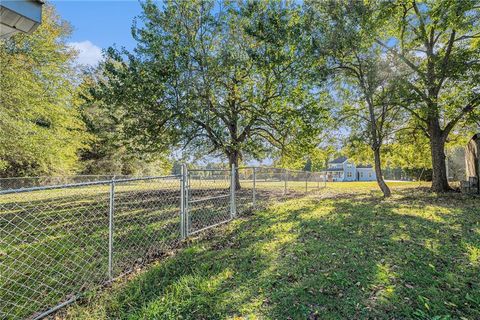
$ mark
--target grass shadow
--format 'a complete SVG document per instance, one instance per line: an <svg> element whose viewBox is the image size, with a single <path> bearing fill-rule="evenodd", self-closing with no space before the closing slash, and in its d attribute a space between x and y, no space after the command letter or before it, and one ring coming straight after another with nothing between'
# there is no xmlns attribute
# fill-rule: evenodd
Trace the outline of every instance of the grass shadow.
<svg viewBox="0 0 480 320"><path fill-rule="evenodd" d="M118 284L99 298L95 295L83 305L71 308L63 315L67 318L154 319L182 318L187 319L220 319L240 316L278 319L399 318L480 318L480 285L479 281L480 247L479 204L476 198L453 195L438 196L411 190L399 190L392 199L386 200L369 193L340 196L313 196L305 199L289 201L205 233L199 238L190 240L189 247L135 277L129 282Z"/></svg>

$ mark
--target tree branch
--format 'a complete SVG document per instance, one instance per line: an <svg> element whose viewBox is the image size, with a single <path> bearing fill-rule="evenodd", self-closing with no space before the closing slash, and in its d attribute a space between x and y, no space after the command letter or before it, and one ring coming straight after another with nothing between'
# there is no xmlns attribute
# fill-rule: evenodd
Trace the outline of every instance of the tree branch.
<svg viewBox="0 0 480 320"><path fill-rule="evenodd" d="M455 42L465 40L471 39L480 38L480 32L479 32L477 33L476 33L472 35L467 35L461 36L453 40Z"/></svg>
<svg viewBox="0 0 480 320"><path fill-rule="evenodd" d="M450 132L457 123L467 114L471 112L477 107L478 103L480 103L480 95L476 95L461 111L461 112L446 125L444 130L443 131L443 136L446 137L448 136Z"/></svg>
<svg viewBox="0 0 480 320"><path fill-rule="evenodd" d="M447 49L446 49L444 58L441 65L441 74L439 82L437 86L436 92L437 96L441 88L446 77L447 66L452 50L456 32L455 30L452 30L449 40L447 44Z"/></svg>
<svg viewBox="0 0 480 320"><path fill-rule="evenodd" d="M377 39L374 40L374 41L396 56L406 63L409 67L420 75L425 82L426 79L425 74L413 63L408 59L406 58L404 54L398 52L394 49L389 47L381 41Z"/></svg>
<svg viewBox="0 0 480 320"><path fill-rule="evenodd" d="M201 121L196 119L192 119L192 121L204 129L207 133L212 142L215 146L219 148L223 148L224 146L221 139L220 140L214 132L213 132L212 128Z"/></svg>
<svg viewBox="0 0 480 320"><path fill-rule="evenodd" d="M406 106L407 105L401 104L400 106L409 112L416 118L426 124L428 124L428 121L419 115L416 111L411 108Z"/></svg>

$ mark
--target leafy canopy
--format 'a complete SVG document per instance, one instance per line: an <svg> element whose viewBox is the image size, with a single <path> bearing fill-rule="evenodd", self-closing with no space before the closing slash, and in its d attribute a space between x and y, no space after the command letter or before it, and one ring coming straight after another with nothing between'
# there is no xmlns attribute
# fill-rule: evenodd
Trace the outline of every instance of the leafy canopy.
<svg viewBox="0 0 480 320"><path fill-rule="evenodd" d="M143 3L142 25L133 25L133 33L138 45L133 53L109 49L105 78L95 90L94 96L103 99L106 105L117 110L116 114L120 114L126 138L132 145L149 152L161 152L174 145L186 147L191 151L226 156L233 164L247 156L259 158L271 152L272 147L281 148L294 140L301 144L312 145L311 141L318 133L323 115L314 90L299 76L304 67L299 43L304 35L300 22L301 18L298 6L276 1L257 2L227 1L167 1L162 9L150 0Z"/></svg>
<svg viewBox="0 0 480 320"><path fill-rule="evenodd" d="M89 137L85 132L85 128L79 114L78 103L74 81L75 71L73 64L76 53L66 45L66 39L70 32L68 24L60 18L50 6L44 6L43 23L32 35L18 34L6 40L0 40L0 176L68 174L79 168L78 151L86 146Z"/></svg>

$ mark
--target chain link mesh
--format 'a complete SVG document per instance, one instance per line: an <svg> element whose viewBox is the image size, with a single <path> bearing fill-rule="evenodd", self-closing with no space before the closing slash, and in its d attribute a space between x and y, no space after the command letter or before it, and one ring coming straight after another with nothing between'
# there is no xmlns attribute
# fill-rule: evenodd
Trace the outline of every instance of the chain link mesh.
<svg viewBox="0 0 480 320"><path fill-rule="evenodd" d="M273 168L252 168L236 168L237 181L231 179L233 170L218 170L204 169L186 170L186 183L182 184L181 176L131 178L125 177L108 181L98 181L89 176L75 180L63 180L69 183L77 181L91 181L73 184L49 186L37 186L44 184L55 184L62 180L50 179L39 180L27 188L25 182L21 182L21 189L0 191L0 318L12 319L35 318L87 291L100 286L119 276L129 272L177 246L185 235L191 235L250 212L255 208L270 201L303 195L306 191L316 190L325 186L325 176L321 173L314 173Z"/></svg>
<svg viewBox="0 0 480 320"><path fill-rule="evenodd" d="M254 196L257 203L257 195L254 191L254 174L255 168L238 168L238 176L240 188L235 191L235 199L236 211L238 215L244 215L249 213L253 210L254 202Z"/></svg>
<svg viewBox="0 0 480 320"><path fill-rule="evenodd" d="M187 222L188 234L192 234L211 226L227 221L231 218L231 187L230 170L210 169L188 170L188 187L187 196L188 200L187 204L188 216Z"/></svg>
<svg viewBox="0 0 480 320"><path fill-rule="evenodd" d="M0 319L23 319L38 311L70 298L74 294L86 288L93 287L108 280L107 260L108 254L108 216L109 192L108 185L93 186L62 189L42 190L0 196L0 294L1 300Z"/></svg>
<svg viewBox="0 0 480 320"><path fill-rule="evenodd" d="M179 189L180 183L178 178L157 178L146 180L137 180L125 183L115 183L113 249L113 278L131 271L135 266L143 264L176 245L179 241L180 227L179 204L180 193Z"/></svg>

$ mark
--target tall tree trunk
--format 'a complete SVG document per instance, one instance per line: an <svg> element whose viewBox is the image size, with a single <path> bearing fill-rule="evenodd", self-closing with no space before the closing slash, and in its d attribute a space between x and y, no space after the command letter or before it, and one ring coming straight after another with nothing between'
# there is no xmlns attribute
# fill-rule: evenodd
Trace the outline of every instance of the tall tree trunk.
<svg viewBox="0 0 480 320"><path fill-rule="evenodd" d="M446 166L445 143L445 138L437 123L432 123L429 130L430 138L430 143L432 162L432 167L433 171L432 182L431 190L435 192L447 192L451 190L448 181Z"/></svg>
<svg viewBox="0 0 480 320"><path fill-rule="evenodd" d="M391 195L391 191L386 183L385 183L381 166L381 157L380 148L378 147L373 149L374 155L375 170L377 182L385 198L386 197L390 197Z"/></svg>
<svg viewBox="0 0 480 320"><path fill-rule="evenodd" d="M376 178L378 184L385 198L391 196L391 192L389 188L383 179L383 175L381 167L381 152L382 138L378 136L377 128L378 130L375 114L374 104L371 94L366 100L368 106L370 118L371 144L372 149L374 153L374 159ZM366 87L363 85L364 89Z"/></svg>
<svg viewBox="0 0 480 320"><path fill-rule="evenodd" d="M239 166L239 157L240 155L238 151L232 151L229 155L228 153L229 163L229 167L231 170L232 165L235 165L235 169L236 168L234 177L235 181L235 190L240 190L241 188L239 177L238 164Z"/></svg>

